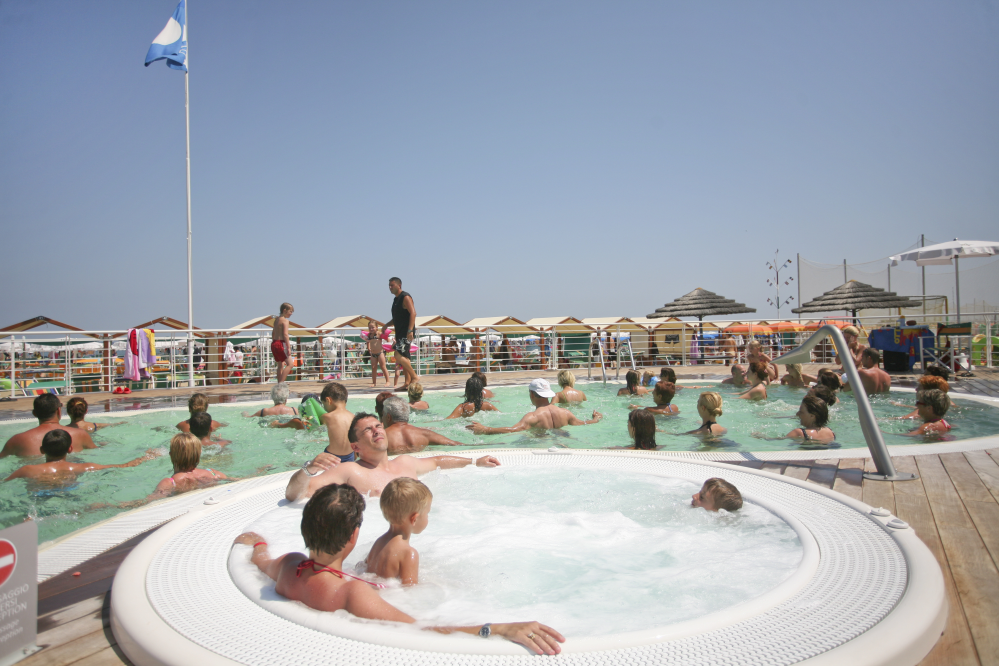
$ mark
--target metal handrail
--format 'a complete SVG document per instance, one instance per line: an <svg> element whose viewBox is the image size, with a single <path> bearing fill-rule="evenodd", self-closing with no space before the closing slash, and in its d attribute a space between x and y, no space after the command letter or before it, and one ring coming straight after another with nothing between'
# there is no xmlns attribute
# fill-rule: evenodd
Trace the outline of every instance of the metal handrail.
<svg viewBox="0 0 999 666"><path fill-rule="evenodd" d="M877 473L864 472L864 478L875 480L895 481L912 480L918 478L915 474L896 471L877 423L868 397L855 364L846 359L843 365L857 403L859 420L863 434L876 466ZM774 360L774 364L809 363L809 353L817 344L827 337L831 337L841 358L847 359L852 358L849 347L841 331L833 325L825 325L819 329L800 346Z"/></svg>

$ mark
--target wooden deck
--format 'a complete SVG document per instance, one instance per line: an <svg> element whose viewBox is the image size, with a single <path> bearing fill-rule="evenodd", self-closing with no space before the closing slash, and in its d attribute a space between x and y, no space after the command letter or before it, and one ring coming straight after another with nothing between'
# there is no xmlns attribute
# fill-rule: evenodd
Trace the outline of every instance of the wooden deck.
<svg viewBox="0 0 999 666"><path fill-rule="evenodd" d="M919 480L889 483L865 480L862 476L865 466L873 472L873 464L863 459L828 459L805 462L744 462L738 464L792 477L832 489L876 507L884 507L911 525L937 558L943 572L949 601L949 616L946 630L932 652L921 663L926 666L989 666L999 664L999 466L992 455L999 455L999 450L893 458L899 471L919 472ZM76 568L80 575L67 572L41 584L39 594L38 645L45 649L21 662L25 666L95 666L130 663L117 647L109 626L110 587L115 571L128 553L146 536L142 535Z"/></svg>

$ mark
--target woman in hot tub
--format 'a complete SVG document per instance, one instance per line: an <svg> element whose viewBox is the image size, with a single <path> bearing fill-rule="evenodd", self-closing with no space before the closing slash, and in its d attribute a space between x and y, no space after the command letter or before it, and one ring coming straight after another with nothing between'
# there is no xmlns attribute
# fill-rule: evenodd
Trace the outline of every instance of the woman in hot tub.
<svg viewBox="0 0 999 666"><path fill-rule="evenodd" d="M342 572L343 562L356 545L366 501L357 490L348 485L331 484L317 491L305 506L301 526L302 535L309 550L309 557L301 553L290 553L274 558L269 557L266 542L256 533L244 533L236 538L235 543L253 546L251 560L265 574L276 581L275 589L279 594L320 611L345 610L358 617L376 620L415 623L415 619L382 599L377 591L382 586ZM537 622L520 622L426 628L441 633L462 632L488 638L492 635L501 636L539 654L557 655L565 639L558 631Z"/></svg>

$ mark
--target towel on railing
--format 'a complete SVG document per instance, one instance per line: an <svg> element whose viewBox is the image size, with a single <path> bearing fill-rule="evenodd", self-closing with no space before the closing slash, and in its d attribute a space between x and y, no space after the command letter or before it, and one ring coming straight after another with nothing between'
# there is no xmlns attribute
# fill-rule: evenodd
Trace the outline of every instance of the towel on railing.
<svg viewBox="0 0 999 666"><path fill-rule="evenodd" d="M131 381L137 381L141 379L148 379L150 376L148 368L156 364L155 347L155 335L151 329L128 329L125 353L123 377Z"/></svg>

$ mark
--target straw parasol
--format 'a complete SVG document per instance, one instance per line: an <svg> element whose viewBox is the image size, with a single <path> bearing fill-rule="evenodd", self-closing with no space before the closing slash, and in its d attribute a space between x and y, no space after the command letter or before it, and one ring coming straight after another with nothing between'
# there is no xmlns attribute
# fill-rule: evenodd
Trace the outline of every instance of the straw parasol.
<svg viewBox="0 0 999 666"><path fill-rule="evenodd" d="M859 309L883 309L920 307L923 302L917 301L855 280L851 280L846 283L792 310L796 314L811 312L851 311L855 319Z"/></svg>
<svg viewBox="0 0 999 666"><path fill-rule="evenodd" d="M667 304L648 315L649 319L672 317L696 317L701 323L703 333L703 317L756 312L756 308L750 308L745 305L702 288L697 288L689 293Z"/></svg>

